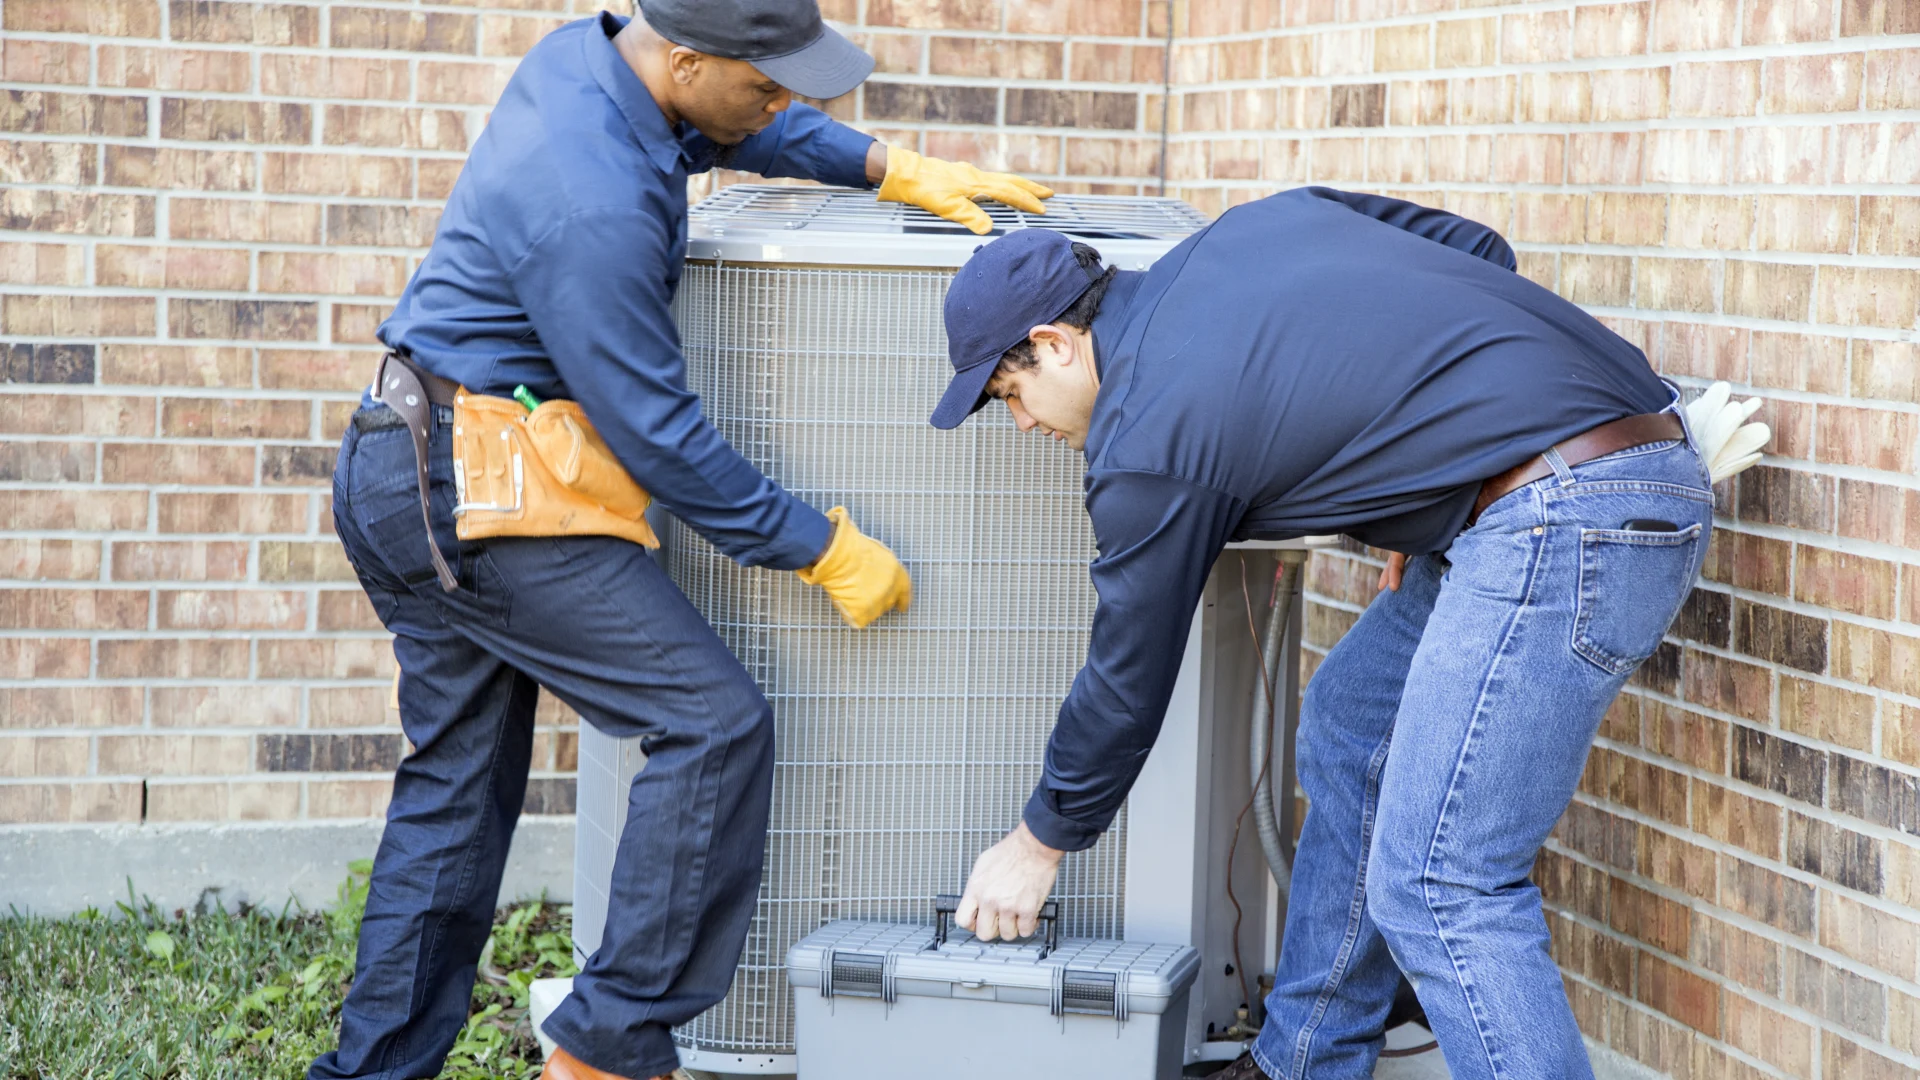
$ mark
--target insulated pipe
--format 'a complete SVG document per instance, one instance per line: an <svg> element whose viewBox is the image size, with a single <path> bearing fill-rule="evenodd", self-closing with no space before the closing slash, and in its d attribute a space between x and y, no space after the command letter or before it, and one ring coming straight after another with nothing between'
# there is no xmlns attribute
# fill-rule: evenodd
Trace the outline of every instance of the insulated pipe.
<svg viewBox="0 0 1920 1080"><path fill-rule="evenodd" d="M1250 770L1255 790L1253 811L1261 846L1272 876L1279 888L1281 904L1285 906L1290 887L1291 861L1282 842L1282 830L1276 811L1274 770L1270 764L1276 696L1280 692L1273 674L1281 663L1286 630L1290 623L1293 604L1300 593L1300 576L1308 551L1284 549L1279 552L1282 579L1277 581L1261 652L1262 687L1256 695L1250 735Z"/></svg>

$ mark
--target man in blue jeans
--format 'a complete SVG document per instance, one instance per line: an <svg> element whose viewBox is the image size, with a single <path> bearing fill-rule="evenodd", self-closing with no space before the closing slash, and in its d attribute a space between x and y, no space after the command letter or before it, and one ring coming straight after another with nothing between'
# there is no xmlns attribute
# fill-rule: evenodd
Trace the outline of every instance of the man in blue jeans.
<svg viewBox="0 0 1920 1080"><path fill-rule="evenodd" d="M1015 233L980 250L954 280L945 311L955 377L931 422L948 429L997 396L1020 423L1086 453L1086 503L1100 547L1090 570L1100 598L1086 662L1060 712L1041 779L1016 830L977 859L957 919L985 939L1030 933L1063 851L1086 849L1111 822L1157 737L1204 580L1228 540L1342 533L1395 552L1382 593L1322 664L1306 691L1298 775L1311 804L1296 858L1279 970L1260 1038L1222 1078L1368 1078L1401 971L1415 988L1456 1080L1587 1077L1591 1071L1554 962L1531 866L1575 790L1598 722L1631 671L1652 653L1689 592L1706 551L1712 508L1708 474L1671 389L1639 351L1567 301L1517 275L1509 245L1484 225L1398 200L1306 187L1233 209L1140 274L1103 269L1093 250L1041 229Z"/></svg>

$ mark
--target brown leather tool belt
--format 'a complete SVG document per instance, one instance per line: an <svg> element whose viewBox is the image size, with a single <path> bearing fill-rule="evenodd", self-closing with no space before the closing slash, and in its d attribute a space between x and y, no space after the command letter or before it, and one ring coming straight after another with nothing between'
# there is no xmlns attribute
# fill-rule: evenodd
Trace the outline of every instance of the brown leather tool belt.
<svg viewBox="0 0 1920 1080"><path fill-rule="evenodd" d="M1683 439L1685 435L1681 420L1672 411L1630 416L1599 425L1553 446L1566 466L1572 467L1623 450L1650 443ZM1528 483L1553 475L1554 469L1542 454L1484 481L1467 522L1471 525L1489 505Z"/></svg>

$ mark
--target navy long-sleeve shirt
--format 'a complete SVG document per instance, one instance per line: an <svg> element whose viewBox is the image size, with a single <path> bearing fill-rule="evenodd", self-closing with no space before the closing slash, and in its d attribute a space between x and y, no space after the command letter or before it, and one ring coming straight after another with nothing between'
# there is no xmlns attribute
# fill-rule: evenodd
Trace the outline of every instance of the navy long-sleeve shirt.
<svg viewBox="0 0 1920 1080"><path fill-rule="evenodd" d="M1063 705L1024 821L1041 842L1069 851L1089 847L1110 824L1157 737L1205 579L1226 541L1338 533L1411 555L1444 550L1463 526L1480 483L1601 422L1666 408L1671 397L1640 351L1569 302L1516 274L1513 252L1495 230L1405 201L1305 187L1235 208L1142 272L1118 274L1091 328L1100 382L1086 447L1086 501L1100 552L1090 570L1099 596L1086 663Z"/></svg>
<svg viewBox="0 0 1920 1080"><path fill-rule="evenodd" d="M610 39L626 21L606 14L565 25L534 46L516 70L451 192L432 247L378 335L389 347L407 349L424 368L479 393L504 396L523 383L538 397L576 399L624 466L661 504L739 562L792 570L816 559L832 534L829 520L756 470L711 426L686 382L685 364L670 308L686 256L687 175L719 164L772 176L802 177L866 187L865 158L873 140L804 105L793 104L766 129L733 148L722 147L687 127L673 128Z"/></svg>

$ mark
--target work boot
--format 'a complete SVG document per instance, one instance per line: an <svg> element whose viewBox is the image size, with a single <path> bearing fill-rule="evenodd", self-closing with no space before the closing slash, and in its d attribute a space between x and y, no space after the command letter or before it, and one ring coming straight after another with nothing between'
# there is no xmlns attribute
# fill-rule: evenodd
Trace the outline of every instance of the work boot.
<svg viewBox="0 0 1920 1080"><path fill-rule="evenodd" d="M1250 1052L1246 1052L1234 1060L1224 1069L1212 1075L1211 1080L1272 1080L1255 1061Z"/></svg>
<svg viewBox="0 0 1920 1080"><path fill-rule="evenodd" d="M547 1058L540 1080L628 1080L615 1074L597 1069L579 1060L563 1049L556 1047L552 1055ZM649 1080L674 1080L685 1075L677 1071L673 1074L654 1077Z"/></svg>

